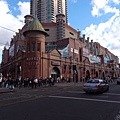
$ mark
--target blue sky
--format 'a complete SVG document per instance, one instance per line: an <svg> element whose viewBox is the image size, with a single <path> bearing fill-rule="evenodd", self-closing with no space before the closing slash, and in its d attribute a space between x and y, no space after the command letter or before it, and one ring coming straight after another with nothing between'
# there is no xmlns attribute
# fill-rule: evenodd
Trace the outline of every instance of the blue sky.
<svg viewBox="0 0 120 120"><path fill-rule="evenodd" d="M109 50L120 58L120 33L119 35L120 29L120 0L68 0L68 21L70 26L77 30L81 30L81 34L85 34L87 36L85 37L90 37L90 40L93 40L94 42L98 42L103 46L109 49ZM2 16L0 22L0 26L8 28L13 30L17 32L24 24L24 16L29 13L30 6L29 3L30 0L0 0L0 15ZM11 39L15 33L7 30L0 27L0 36L2 36L0 40L0 44L1 43L6 44L6 42L10 42ZM1 44L0 45L0 62L1 60L1 50L3 49L3 45Z"/></svg>
<svg viewBox="0 0 120 120"><path fill-rule="evenodd" d="M94 20L91 16L91 11L92 7L90 5L90 0L80 0L77 2L68 2L68 18L70 25L71 26L76 29L79 29L80 31L84 29L92 23L90 22Z"/></svg>

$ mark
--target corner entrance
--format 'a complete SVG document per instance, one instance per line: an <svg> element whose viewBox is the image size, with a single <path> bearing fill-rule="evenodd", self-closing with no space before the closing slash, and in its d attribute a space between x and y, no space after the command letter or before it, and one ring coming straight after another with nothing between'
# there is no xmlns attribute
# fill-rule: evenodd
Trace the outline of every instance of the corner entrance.
<svg viewBox="0 0 120 120"><path fill-rule="evenodd" d="M60 72L59 68L55 67L54 66L50 74L52 78L56 81L59 76L60 78Z"/></svg>
<svg viewBox="0 0 120 120"><path fill-rule="evenodd" d="M86 74L86 78L85 76L86 80L90 79L90 73L87 69Z"/></svg>

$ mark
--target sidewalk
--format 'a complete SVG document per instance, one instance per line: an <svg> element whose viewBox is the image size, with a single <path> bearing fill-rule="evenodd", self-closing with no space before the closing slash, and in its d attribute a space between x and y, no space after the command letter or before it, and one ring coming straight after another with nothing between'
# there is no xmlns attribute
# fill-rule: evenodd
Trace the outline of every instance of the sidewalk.
<svg viewBox="0 0 120 120"><path fill-rule="evenodd" d="M55 85L53 86L60 87L82 87L84 83L85 82L76 82L78 83L72 82L62 82L60 83L55 83ZM12 89L6 88L0 88L0 93L4 93L13 92L19 91L20 89L19 88L15 88L11 90ZM111 84L116 84L116 82L111 82L113 83L108 83ZM24 89L25 91L26 88L22 87L24 88L20 88L22 89L20 90ZM38 88L39 88L39 87L38 86Z"/></svg>
<svg viewBox="0 0 120 120"><path fill-rule="evenodd" d="M65 87L70 86L72 87L73 86L81 86L85 83L81 82L76 82L78 83L74 82L65 82L63 83L55 83L55 86L67 86Z"/></svg>
<svg viewBox="0 0 120 120"><path fill-rule="evenodd" d="M0 93L6 93L11 92L15 92L15 90L14 89L4 88L0 88Z"/></svg>
<svg viewBox="0 0 120 120"><path fill-rule="evenodd" d="M72 82L67 82L63 83L55 83L55 86L72 86L70 87L75 86L81 86L82 87L85 82L76 82L78 83ZM111 84L117 84L116 81L111 82L107 83L110 85Z"/></svg>
<svg viewBox="0 0 120 120"><path fill-rule="evenodd" d="M83 84L83 82L77 82L79 83L71 82L66 82L62 83L55 83L54 87L55 86L60 87L69 87L82 86ZM11 89L7 88L0 88L0 93L3 93L14 92L21 89L18 88ZM22 87L21 90L22 89L23 89ZM24 88L24 89L25 89L26 88Z"/></svg>

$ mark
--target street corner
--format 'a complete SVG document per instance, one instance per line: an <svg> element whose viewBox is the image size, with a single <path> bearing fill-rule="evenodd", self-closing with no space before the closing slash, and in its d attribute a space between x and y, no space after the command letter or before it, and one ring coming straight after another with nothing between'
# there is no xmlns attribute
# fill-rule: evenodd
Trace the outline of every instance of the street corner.
<svg viewBox="0 0 120 120"><path fill-rule="evenodd" d="M5 88L0 88L0 93L4 93L15 92L17 90L13 89Z"/></svg>

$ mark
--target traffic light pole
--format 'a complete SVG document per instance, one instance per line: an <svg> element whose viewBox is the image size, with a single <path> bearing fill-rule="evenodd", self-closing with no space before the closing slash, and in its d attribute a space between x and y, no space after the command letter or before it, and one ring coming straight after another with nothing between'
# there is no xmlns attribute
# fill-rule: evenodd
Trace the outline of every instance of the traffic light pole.
<svg viewBox="0 0 120 120"><path fill-rule="evenodd" d="M75 68L75 40L74 38L74 42L73 55L73 79L74 87L76 85L76 81Z"/></svg>

